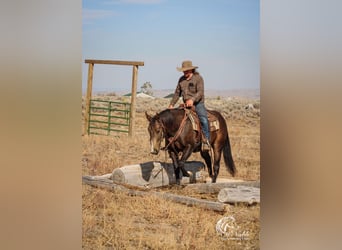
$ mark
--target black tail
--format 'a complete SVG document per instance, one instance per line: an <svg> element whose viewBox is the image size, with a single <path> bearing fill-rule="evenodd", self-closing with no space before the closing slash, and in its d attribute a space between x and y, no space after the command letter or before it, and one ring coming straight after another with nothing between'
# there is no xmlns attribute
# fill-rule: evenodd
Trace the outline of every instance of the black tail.
<svg viewBox="0 0 342 250"><path fill-rule="evenodd" d="M232 176L235 176L236 172L235 163L234 163L231 151L230 141L228 136L227 134L227 138L226 138L223 150L224 161L227 168L227 169Z"/></svg>

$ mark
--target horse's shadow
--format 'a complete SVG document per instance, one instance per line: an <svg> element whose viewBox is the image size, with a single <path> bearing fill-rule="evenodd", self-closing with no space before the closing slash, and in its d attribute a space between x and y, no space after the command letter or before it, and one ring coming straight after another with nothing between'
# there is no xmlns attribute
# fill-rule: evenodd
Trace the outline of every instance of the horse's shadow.
<svg viewBox="0 0 342 250"><path fill-rule="evenodd" d="M141 175L144 180L150 184L154 185L152 184L159 182L163 182L167 185L168 184L176 184L176 178L173 165L172 163L161 162L149 161L151 162L142 163L140 164L141 170ZM189 161L185 163L185 170L191 173L190 176L189 183L195 183L200 174L200 171L204 169L205 166L203 162L197 161Z"/></svg>

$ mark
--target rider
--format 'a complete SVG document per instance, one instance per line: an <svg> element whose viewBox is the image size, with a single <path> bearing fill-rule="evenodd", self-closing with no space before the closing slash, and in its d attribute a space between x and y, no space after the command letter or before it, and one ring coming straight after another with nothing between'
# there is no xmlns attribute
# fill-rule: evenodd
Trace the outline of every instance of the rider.
<svg viewBox="0 0 342 250"><path fill-rule="evenodd" d="M201 126L206 140L202 144L202 149L207 151L210 150L210 137L209 124L208 120L207 113L204 103L204 82L202 76L195 70L199 67L192 65L192 61L187 60L182 62L182 67L176 69L181 72L183 72L183 76L180 77L172 99L169 106L169 109L172 109L179 99L181 95L186 107L190 107L195 106L195 109L201 123Z"/></svg>

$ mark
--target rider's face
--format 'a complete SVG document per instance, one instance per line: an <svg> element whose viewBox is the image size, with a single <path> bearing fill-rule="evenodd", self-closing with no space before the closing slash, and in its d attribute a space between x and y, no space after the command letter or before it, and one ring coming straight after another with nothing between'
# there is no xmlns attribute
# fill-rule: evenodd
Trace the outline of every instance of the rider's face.
<svg viewBox="0 0 342 250"><path fill-rule="evenodd" d="M192 70L186 70L188 71L183 71L184 76L187 78L189 78L190 74L191 76Z"/></svg>

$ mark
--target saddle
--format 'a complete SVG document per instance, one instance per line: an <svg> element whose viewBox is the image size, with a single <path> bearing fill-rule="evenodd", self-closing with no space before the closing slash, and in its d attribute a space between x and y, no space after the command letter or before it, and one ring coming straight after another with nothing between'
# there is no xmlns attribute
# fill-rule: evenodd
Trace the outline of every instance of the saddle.
<svg viewBox="0 0 342 250"><path fill-rule="evenodd" d="M186 113L192 124L193 129L196 131L202 132L201 131L201 126L199 118L195 110L195 109L194 105L191 109L183 107ZM219 122L217 118L212 111L208 110L207 111L208 118L209 124L209 130L211 131L215 131L219 130Z"/></svg>

